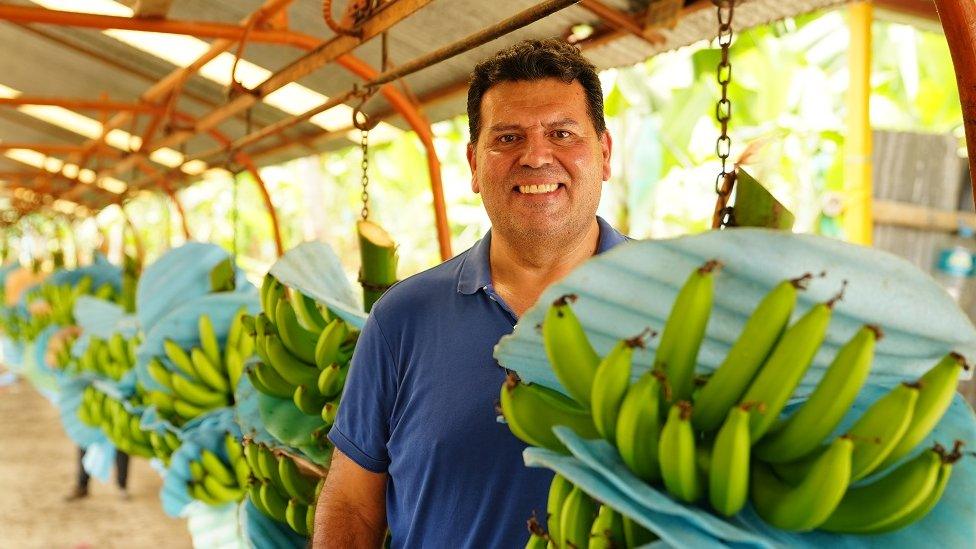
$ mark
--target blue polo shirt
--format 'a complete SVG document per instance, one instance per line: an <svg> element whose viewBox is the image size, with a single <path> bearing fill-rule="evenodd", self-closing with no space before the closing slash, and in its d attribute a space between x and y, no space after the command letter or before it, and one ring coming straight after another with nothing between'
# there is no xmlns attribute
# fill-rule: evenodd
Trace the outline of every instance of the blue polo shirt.
<svg viewBox="0 0 976 549"><path fill-rule="evenodd" d="M388 474L386 509L394 547L512 547L523 546L529 536L525 524L534 509L543 520L552 472L524 466L522 452L527 446L513 435L505 424L497 423L495 405L506 374L491 355L498 340L512 331L518 319L492 287L489 259L490 231L469 250L433 268L399 282L375 304L359 338L336 421L328 436L338 449L368 471ZM627 240L598 216L600 232L597 254Z"/></svg>

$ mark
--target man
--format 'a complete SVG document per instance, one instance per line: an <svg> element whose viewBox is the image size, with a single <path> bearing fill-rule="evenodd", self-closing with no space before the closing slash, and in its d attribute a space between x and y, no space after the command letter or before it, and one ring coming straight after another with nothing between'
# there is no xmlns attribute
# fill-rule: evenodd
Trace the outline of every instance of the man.
<svg viewBox="0 0 976 549"><path fill-rule="evenodd" d="M525 467L521 455L525 447L496 417L495 405L506 372L492 358L493 347L548 286L588 258L626 239L596 216L603 182L610 177L611 139L604 124L602 90L593 66L572 46L556 40L520 42L476 66L467 98L471 140L467 154L472 173L472 191L480 193L493 228L481 241L457 257L393 286L375 305L359 339L336 424L329 435L336 447L330 472L318 503L314 547L375 547L381 544L388 524L394 547L515 547L527 541L526 521L535 510L543 521L551 472Z"/></svg>

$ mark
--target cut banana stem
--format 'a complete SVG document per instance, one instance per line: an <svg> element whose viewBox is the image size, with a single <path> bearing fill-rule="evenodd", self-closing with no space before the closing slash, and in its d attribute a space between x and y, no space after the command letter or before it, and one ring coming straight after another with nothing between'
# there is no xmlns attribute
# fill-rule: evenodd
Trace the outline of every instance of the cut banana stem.
<svg viewBox="0 0 976 549"><path fill-rule="evenodd" d="M396 275L398 260L395 243L388 233L381 226L366 220L357 222L357 231L360 248L361 263L360 278L364 294L364 308L366 312L370 311L373 305L385 291L398 280Z"/></svg>

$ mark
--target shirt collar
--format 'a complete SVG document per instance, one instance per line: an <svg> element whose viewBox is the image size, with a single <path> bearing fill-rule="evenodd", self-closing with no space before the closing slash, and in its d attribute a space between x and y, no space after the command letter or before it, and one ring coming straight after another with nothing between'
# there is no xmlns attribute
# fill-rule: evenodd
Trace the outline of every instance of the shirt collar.
<svg viewBox="0 0 976 549"><path fill-rule="evenodd" d="M479 290L491 285L490 262L491 229L466 253L461 265L457 289L459 293L471 295ZM600 254L629 239L620 233L598 215L597 220L600 232L596 253Z"/></svg>

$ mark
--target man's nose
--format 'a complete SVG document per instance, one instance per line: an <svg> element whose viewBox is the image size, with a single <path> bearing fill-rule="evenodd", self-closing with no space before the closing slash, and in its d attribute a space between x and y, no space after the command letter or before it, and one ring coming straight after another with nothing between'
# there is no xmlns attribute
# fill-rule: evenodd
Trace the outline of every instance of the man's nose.
<svg viewBox="0 0 976 549"><path fill-rule="evenodd" d="M553 160L552 155L552 146L548 139L543 135L530 134L524 139L522 153L520 159L520 164L525 167L532 168L540 168L552 164Z"/></svg>

